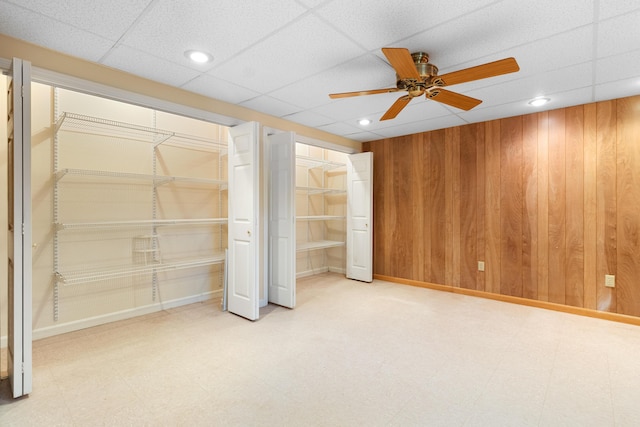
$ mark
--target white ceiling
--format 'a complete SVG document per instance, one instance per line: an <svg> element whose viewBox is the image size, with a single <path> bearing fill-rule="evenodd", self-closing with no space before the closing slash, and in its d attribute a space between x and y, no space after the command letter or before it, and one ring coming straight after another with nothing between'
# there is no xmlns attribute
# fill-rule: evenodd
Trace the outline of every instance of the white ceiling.
<svg viewBox="0 0 640 427"><path fill-rule="evenodd" d="M526 102L541 94L552 99L544 110L640 94L640 3L636 0L463 0L432 1L418 0L389 1L377 0L119 0L99 1L77 0L0 0L0 33L118 69L355 140L366 141L535 112ZM518 60L520 72L447 88L485 101L468 113L424 98L414 100L393 120L381 122L377 120L402 93L394 93L330 100L328 93L395 87L395 73L381 52L381 47L401 47L429 53L431 62L438 66L440 74L512 56ZM201 49L214 55L214 61L204 66L191 63L183 54L188 49ZM374 120L368 127L357 124L360 117Z"/></svg>

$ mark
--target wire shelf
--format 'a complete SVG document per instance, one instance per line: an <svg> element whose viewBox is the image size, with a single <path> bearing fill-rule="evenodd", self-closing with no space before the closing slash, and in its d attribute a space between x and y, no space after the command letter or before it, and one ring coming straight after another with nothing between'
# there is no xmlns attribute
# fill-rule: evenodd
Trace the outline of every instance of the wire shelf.
<svg viewBox="0 0 640 427"><path fill-rule="evenodd" d="M205 266L223 263L225 258L224 252L208 257L183 261L179 260L159 262L145 265L133 265L116 267L109 269L60 272L55 273L57 281L67 286L85 283L115 279L137 275L157 273Z"/></svg>
<svg viewBox="0 0 640 427"><path fill-rule="evenodd" d="M193 135L183 134L149 127L67 112L63 112L56 123L55 131L65 131L96 135L112 138L119 138L152 143L156 147L166 143L175 146L192 149L210 151L217 151L226 154L227 150L227 143Z"/></svg>
<svg viewBox="0 0 640 427"><path fill-rule="evenodd" d="M329 160L319 159L307 156L300 155L296 155L296 166L303 166L309 168L321 168L324 170L328 170L340 168L346 168L346 164Z"/></svg>
<svg viewBox="0 0 640 427"><path fill-rule="evenodd" d="M340 189L323 188L317 187L310 187L298 186L295 191L306 193L310 195L318 194L333 195L346 194L346 190Z"/></svg>
<svg viewBox="0 0 640 427"><path fill-rule="evenodd" d="M68 223L58 223L55 225L57 230L69 230L92 229L109 229L148 226L160 226L183 225L202 225L225 224L228 222L227 218L203 218L201 219L168 219L144 220L122 221L96 222Z"/></svg>
<svg viewBox="0 0 640 427"><path fill-rule="evenodd" d="M323 241L313 241L301 243L298 243L296 247L296 251L299 252L315 250L332 248L333 247L340 247L345 245L345 242L337 241L321 240Z"/></svg>
<svg viewBox="0 0 640 427"><path fill-rule="evenodd" d="M59 181L68 176L93 177L106 178L123 179L129 181L137 181L145 183L160 185L171 183L181 183L205 185L217 186L226 189L227 181L214 179L168 176L120 172L97 170L67 168L56 172L56 180ZM109 185L109 182L104 183Z"/></svg>
<svg viewBox="0 0 640 427"><path fill-rule="evenodd" d="M296 220L305 221L324 221L339 220L343 221L347 218L345 216L325 215L314 215L312 216L298 216L297 215Z"/></svg>

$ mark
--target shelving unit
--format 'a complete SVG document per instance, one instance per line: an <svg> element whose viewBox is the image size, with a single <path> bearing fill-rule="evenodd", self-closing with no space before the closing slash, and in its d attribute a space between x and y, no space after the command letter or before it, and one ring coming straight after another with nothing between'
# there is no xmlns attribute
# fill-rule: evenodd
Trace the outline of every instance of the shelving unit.
<svg viewBox="0 0 640 427"><path fill-rule="evenodd" d="M297 250L296 275L303 276L325 271L344 271L345 260L344 251L346 236L346 190L345 186L346 162L330 159L329 150L297 143L296 148L296 204Z"/></svg>
<svg viewBox="0 0 640 427"><path fill-rule="evenodd" d="M218 265L221 285L226 244L226 200L227 196L226 165L227 145L224 141L80 114L55 111L53 155L53 220L54 320L58 321L61 288L101 282L108 288L117 279L117 286L139 286L143 282L152 288L152 300L156 301L159 290L160 273ZM192 172L190 164L197 163L195 176L183 176ZM214 213L211 217L200 217L203 211ZM176 177L167 170L178 170Z"/></svg>

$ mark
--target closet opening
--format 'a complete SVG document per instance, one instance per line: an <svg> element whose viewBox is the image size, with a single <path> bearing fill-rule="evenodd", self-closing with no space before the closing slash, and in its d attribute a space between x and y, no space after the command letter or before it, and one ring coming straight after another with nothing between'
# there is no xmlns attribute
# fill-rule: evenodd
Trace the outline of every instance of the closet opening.
<svg viewBox="0 0 640 427"><path fill-rule="evenodd" d="M227 127L158 110L38 83L32 83L32 123L33 259L33 326L36 339L188 304L221 297L223 286L224 254L227 243Z"/></svg>
<svg viewBox="0 0 640 427"><path fill-rule="evenodd" d="M347 154L345 153L297 142L295 147L296 161L296 277L298 278L320 273L329 272L346 274L346 221L347 197L346 176Z"/></svg>

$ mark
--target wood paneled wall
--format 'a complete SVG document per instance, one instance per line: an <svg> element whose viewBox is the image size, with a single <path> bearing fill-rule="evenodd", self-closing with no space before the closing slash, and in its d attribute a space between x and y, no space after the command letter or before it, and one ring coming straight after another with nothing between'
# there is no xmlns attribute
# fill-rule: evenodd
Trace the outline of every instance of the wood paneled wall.
<svg viewBox="0 0 640 427"><path fill-rule="evenodd" d="M365 150L374 152L374 274L466 288L640 317L640 96L638 96L365 143ZM616 274L616 288L604 287L605 274ZM477 261L485 261L485 272L478 272Z"/></svg>

